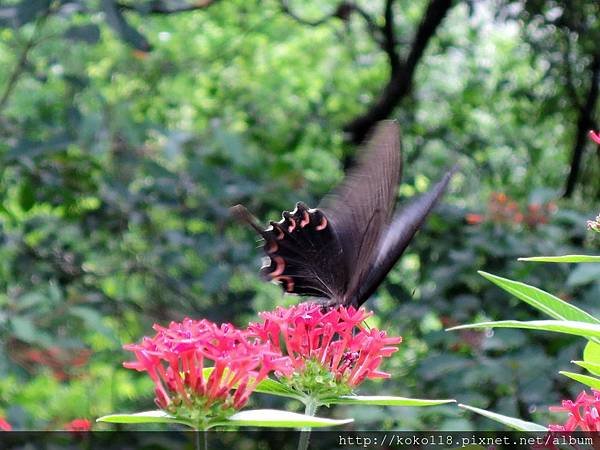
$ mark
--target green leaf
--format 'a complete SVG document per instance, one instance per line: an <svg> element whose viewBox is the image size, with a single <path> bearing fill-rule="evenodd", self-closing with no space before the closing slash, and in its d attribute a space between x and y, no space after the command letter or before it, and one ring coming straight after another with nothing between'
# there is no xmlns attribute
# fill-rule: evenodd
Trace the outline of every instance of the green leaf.
<svg viewBox="0 0 600 450"><path fill-rule="evenodd" d="M493 275L485 272L479 271L478 273L495 284L521 300L550 316L556 319L593 323L600 323L600 321L590 314L566 302L555 296L535 287L520 282L514 281Z"/></svg>
<svg viewBox="0 0 600 450"><path fill-rule="evenodd" d="M268 394L292 398L302 401L304 398L304 396L285 385L275 380L268 378L266 378L259 383L255 389L255 392L263 393Z"/></svg>
<svg viewBox="0 0 600 450"><path fill-rule="evenodd" d="M519 431L529 431L534 432L547 431L547 428L538 424L507 416L481 409L463 404L459 404L458 406L463 409L471 411L503 424Z"/></svg>
<svg viewBox="0 0 600 450"><path fill-rule="evenodd" d="M103 416L97 419L96 422L117 423L133 424L152 423L177 423L192 426L191 422L184 419L179 419L161 410L155 410L151 411L128 414L115 414Z"/></svg>
<svg viewBox="0 0 600 450"><path fill-rule="evenodd" d="M600 365L600 344L595 342L591 341L587 343L584 349L583 358L586 363L596 364ZM600 371L594 374L596 375L600 375Z"/></svg>
<svg viewBox="0 0 600 450"><path fill-rule="evenodd" d="M519 261L546 262L561 263L584 263L593 262L600 263L600 256L596 255L564 255L562 256L544 256L536 257L518 258Z"/></svg>
<svg viewBox="0 0 600 450"><path fill-rule="evenodd" d="M300 393L277 381L269 378L266 378L260 382L254 390L256 392L292 398L302 401L304 400L304 396ZM203 377L208 378L212 372L213 367L203 368Z"/></svg>
<svg viewBox="0 0 600 450"><path fill-rule="evenodd" d="M78 306L72 306L69 311L72 315L81 319L89 329L92 329L106 337L116 342L117 342L114 336L114 331L103 323L103 317L100 312L90 307Z"/></svg>
<svg viewBox="0 0 600 450"><path fill-rule="evenodd" d="M211 424L211 428L222 425L235 426L276 427L291 428L314 427L323 427L341 425L352 422L354 419L345 419L339 420L309 416L302 414L286 411L268 409L250 410L239 412L220 422ZM134 424L151 423L173 423L182 424L193 427L192 421L175 417L161 410L143 412L130 414L116 414L104 416L97 419L97 422Z"/></svg>
<svg viewBox="0 0 600 450"><path fill-rule="evenodd" d="M39 329L31 318L24 316L15 316L10 319L10 323L14 336L23 341L32 344L38 344L44 347L48 347L53 345L53 338L47 333Z"/></svg>
<svg viewBox="0 0 600 450"><path fill-rule="evenodd" d="M586 369L589 372L595 375L600 376L600 364L583 361L573 361L571 362L581 367Z"/></svg>
<svg viewBox="0 0 600 450"><path fill-rule="evenodd" d="M587 375L581 374L565 371L560 371L559 373L565 376L588 386L595 389L600 389L600 379Z"/></svg>
<svg viewBox="0 0 600 450"><path fill-rule="evenodd" d="M249 410L239 412L229 417L227 421L217 424L218 425L248 426L263 427L282 427L289 428L320 427L335 426L350 423L354 419L344 419L340 420L316 417L287 411L268 409L261 409L257 410Z"/></svg>
<svg viewBox="0 0 600 450"><path fill-rule="evenodd" d="M509 320L505 321L484 322L453 327L447 330L450 331L462 329L481 328L515 328L532 329L544 331L550 331L586 337L587 338L600 338L600 325L583 322L569 321L544 320L536 321L520 321Z"/></svg>
<svg viewBox="0 0 600 450"><path fill-rule="evenodd" d="M23 211L27 212L35 205L36 201L36 194L35 189L30 183L26 182L20 186L18 197L19 199L19 205Z"/></svg>
<svg viewBox="0 0 600 450"><path fill-rule="evenodd" d="M427 406L432 406L451 403L455 403L457 401L453 399L443 399L439 400L429 399L420 399L390 396L359 396L349 395L323 400L328 404L345 404L368 405L393 406L408 406L412 407Z"/></svg>

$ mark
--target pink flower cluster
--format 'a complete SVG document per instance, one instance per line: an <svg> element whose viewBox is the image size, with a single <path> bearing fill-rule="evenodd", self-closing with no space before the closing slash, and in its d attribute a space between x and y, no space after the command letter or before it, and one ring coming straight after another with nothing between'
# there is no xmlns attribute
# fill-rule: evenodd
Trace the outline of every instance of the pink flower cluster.
<svg viewBox="0 0 600 450"><path fill-rule="evenodd" d="M292 387L301 391L316 393L310 386L324 386L319 380L323 374L339 389L332 393L329 385L319 392L329 395L342 395L368 378L389 378L389 374L378 369L383 359L394 353L402 337L390 337L383 331L365 328L362 322L371 315L363 309L347 308L325 308L321 305L307 303L287 308L278 308L274 311L261 313L262 322L252 324L244 331L229 324L217 325L207 320L184 319L181 323L172 322L168 327L154 326L155 336L145 338L138 344L130 344L123 347L135 354L135 360L123 364L127 368L147 372L155 384L155 402L162 409L179 416L186 416L193 420L207 420L211 417L226 415L228 410L242 408L258 384L273 372L281 379L289 380ZM296 385L292 380L301 380Z"/></svg>
<svg viewBox="0 0 600 450"><path fill-rule="evenodd" d="M84 432L91 431L92 427L92 422L88 419L83 418L79 418L71 421L64 426L64 430L72 432Z"/></svg>
<svg viewBox="0 0 600 450"><path fill-rule="evenodd" d="M207 409L216 404L220 405L224 409L231 407L238 409L244 406L256 385L272 371L287 372L289 368L289 360L273 349L269 343L263 343L250 337L246 331L239 330L230 324L217 325L207 320L194 320L187 318L179 323L172 322L168 327L154 326L156 336L144 338L140 344L131 344L123 347L135 354L136 361L123 363L126 368L147 372L155 384L155 401L160 408L167 410L180 407L197 408L196 399L203 399L202 409ZM209 375L203 370L212 366L212 370Z"/></svg>
<svg viewBox="0 0 600 450"><path fill-rule="evenodd" d="M276 346L281 342L296 372L301 372L307 361L312 360L335 375L336 379L345 383L351 387L357 386L367 378L389 378L390 374L378 370L383 358L388 357L399 349L395 346L402 341L402 337L388 337L385 331L380 331L374 328L366 329L362 322L372 314L364 310L351 307L325 308L321 305L310 303L304 303L288 308L279 307L275 311L260 313L262 322L250 324L249 331L261 340Z"/></svg>
<svg viewBox="0 0 600 450"><path fill-rule="evenodd" d="M0 417L0 431L12 431L12 426L4 417Z"/></svg>
<svg viewBox="0 0 600 450"><path fill-rule="evenodd" d="M561 406L550 407L550 410L556 412L568 412L568 418L564 425L549 425L550 431L568 432L577 431L591 431L596 432L600 431L600 391L592 390L592 395L582 391L578 396L575 401L569 400L563 400Z"/></svg>
<svg viewBox="0 0 600 450"><path fill-rule="evenodd" d="M92 427L92 422L87 419L79 418L71 421L64 425L64 430L72 432L83 432L90 431ZM12 425L3 417L0 416L0 431L12 431L13 429Z"/></svg>

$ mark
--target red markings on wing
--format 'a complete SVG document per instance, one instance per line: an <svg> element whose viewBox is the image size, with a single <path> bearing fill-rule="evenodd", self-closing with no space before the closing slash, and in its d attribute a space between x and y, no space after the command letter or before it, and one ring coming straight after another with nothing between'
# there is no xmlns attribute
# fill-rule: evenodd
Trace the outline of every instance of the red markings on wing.
<svg viewBox="0 0 600 450"><path fill-rule="evenodd" d="M310 216L309 212L305 210L304 212L303 210L303 219L300 223L300 227L303 228L307 225L310 224Z"/></svg>
<svg viewBox="0 0 600 450"><path fill-rule="evenodd" d="M326 228L328 224L328 222L325 216L323 216L321 221L319 225L315 227L315 230L320 231Z"/></svg>
<svg viewBox="0 0 600 450"><path fill-rule="evenodd" d="M265 250L267 254L275 253L278 249L279 248L278 244L274 241L270 241L265 244Z"/></svg>
<svg viewBox="0 0 600 450"><path fill-rule="evenodd" d="M274 256L272 259L276 266L274 271L269 274L269 276L273 279L277 278L279 276L284 273L285 267L285 261L283 257L279 256Z"/></svg>
<svg viewBox="0 0 600 450"><path fill-rule="evenodd" d="M288 292L293 292L294 286L294 282L292 277L290 276L280 276L275 278L274 277L273 281L282 282L280 283L285 283L285 290Z"/></svg>
<svg viewBox="0 0 600 450"><path fill-rule="evenodd" d="M296 227L296 223L295 219L290 217L289 219L291 223L288 227L288 232L290 233L294 231Z"/></svg>

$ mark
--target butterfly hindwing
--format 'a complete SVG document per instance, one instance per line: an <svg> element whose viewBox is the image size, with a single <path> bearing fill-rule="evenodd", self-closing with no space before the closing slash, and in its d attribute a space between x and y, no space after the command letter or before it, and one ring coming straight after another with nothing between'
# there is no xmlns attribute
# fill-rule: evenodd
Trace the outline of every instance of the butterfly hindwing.
<svg viewBox="0 0 600 450"><path fill-rule="evenodd" d="M267 256L266 261L261 270L262 276L267 280L277 282L286 292L325 298L337 298L343 294L347 281L347 267L343 264L341 247L328 219L319 209L311 209L299 202L293 212L284 211L282 220L278 222L271 222L269 227L260 233L264 239L264 250Z"/></svg>

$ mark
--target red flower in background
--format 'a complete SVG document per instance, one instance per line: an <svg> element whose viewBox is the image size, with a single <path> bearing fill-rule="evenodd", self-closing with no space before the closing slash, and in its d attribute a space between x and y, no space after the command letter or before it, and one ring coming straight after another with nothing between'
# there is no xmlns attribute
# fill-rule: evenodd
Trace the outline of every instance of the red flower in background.
<svg viewBox="0 0 600 450"><path fill-rule="evenodd" d="M592 130L591 129L588 133L588 137L589 136L591 140L600 145L600 132L595 132Z"/></svg>
<svg viewBox="0 0 600 450"><path fill-rule="evenodd" d="M563 400L561 406L550 407L550 410L556 412L568 412L568 418L564 425L548 425L551 431L569 432L576 431L592 431L596 432L600 431L600 391L592 389L592 395L582 391L574 402L571 400Z"/></svg>
<svg viewBox="0 0 600 450"><path fill-rule="evenodd" d="M92 426L92 422L87 419L79 418L73 420L65 425L64 428L66 431L75 432L86 432L91 430Z"/></svg>
<svg viewBox="0 0 600 450"><path fill-rule="evenodd" d="M467 215L466 213L465 219L469 225L477 225L483 223L485 220L485 216L481 214L472 213L468 213Z"/></svg>
<svg viewBox="0 0 600 450"><path fill-rule="evenodd" d="M545 224L549 222L550 216L557 211L557 204L551 201L544 203L532 203L521 208L517 202L503 193L492 193L487 204L487 210L484 214L480 213L469 213L465 215L466 222L471 225L478 225L487 222L498 224L502 224L517 225L524 224L530 228L534 228L541 224Z"/></svg>
<svg viewBox="0 0 600 450"><path fill-rule="evenodd" d="M57 380L64 381L71 379L78 373L78 370L87 365L92 354L92 350L84 348L64 348L56 346L44 347L33 346L14 338L10 339L9 352L10 357L18 364L30 373L35 373L42 367L46 367L50 369Z"/></svg>
<svg viewBox="0 0 600 450"><path fill-rule="evenodd" d="M155 401L160 408L173 412L183 413L201 410L206 411L214 405L223 409L232 408L238 409L244 406L257 384L267 377L268 373L275 370L285 372L289 367L289 360L273 349L270 344L257 341L230 324L217 325L207 320L198 321L187 318L179 323L172 322L168 327L154 326L157 333L153 338L145 337L140 344L130 344L123 347L135 354L136 360L124 363L126 368L147 372L155 384ZM203 371L212 366L212 371L208 374Z"/></svg>
<svg viewBox="0 0 600 450"><path fill-rule="evenodd" d="M12 431L12 426L4 417L0 417L0 431Z"/></svg>
<svg viewBox="0 0 600 450"><path fill-rule="evenodd" d="M352 307L325 308L321 305L310 303L304 303L288 308L278 307L275 311L259 313L263 321L249 325L249 331L265 342L269 342L276 348L281 341L296 373L301 373L306 367L308 362L312 361L334 375L336 379L351 387L357 386L367 378L389 378L389 374L378 369L384 357L388 357L399 349L395 346L402 341L402 337L388 337L385 331L380 331L374 328L366 329L361 323L373 313L368 313L363 309L356 309ZM290 376L284 373L279 375Z"/></svg>

